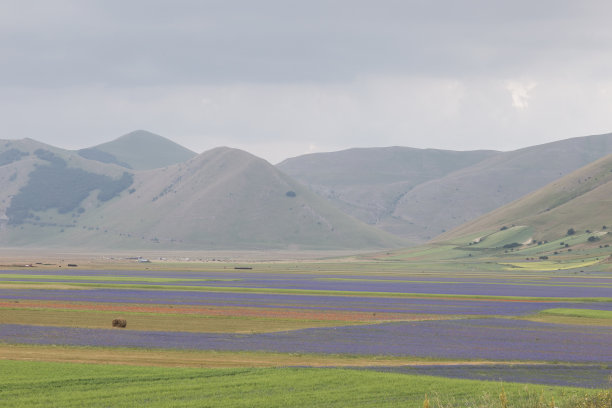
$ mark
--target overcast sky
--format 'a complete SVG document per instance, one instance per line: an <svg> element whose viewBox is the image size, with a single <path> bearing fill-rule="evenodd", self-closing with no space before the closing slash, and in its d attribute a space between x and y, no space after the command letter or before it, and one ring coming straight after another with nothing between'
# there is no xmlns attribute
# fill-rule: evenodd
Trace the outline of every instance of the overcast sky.
<svg viewBox="0 0 612 408"><path fill-rule="evenodd" d="M2 139L31 138L65 148L81 148L105 142L136 129L146 129L175 141L199 153L219 145L241 148L276 163L285 158L311 152L339 150L351 147L398 145L423 148L508 150L570 137L612 132L612 1L528 1L342 0L174 1L0 0L0 127Z"/></svg>

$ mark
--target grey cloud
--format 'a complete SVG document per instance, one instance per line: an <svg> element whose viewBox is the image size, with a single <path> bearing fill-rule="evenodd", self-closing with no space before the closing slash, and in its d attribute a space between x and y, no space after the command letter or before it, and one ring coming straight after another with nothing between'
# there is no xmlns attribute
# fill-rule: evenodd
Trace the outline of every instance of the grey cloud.
<svg viewBox="0 0 612 408"><path fill-rule="evenodd" d="M244 148L273 161L312 150L326 150L362 146L399 145L458 149L515 148L561 138L612 131L612 30L608 29L612 3L607 1L536 1L310 0L213 1L105 0L2 0L0 10L0 138L30 137L63 147L77 148L98 144L140 127L154 131L200 152L221 144Z"/></svg>
<svg viewBox="0 0 612 408"><path fill-rule="evenodd" d="M574 2L408 1L229 1L64 1L51 8L48 2L19 2L24 6L4 7L0 44L3 50L0 84L54 87L93 84L116 86L173 85L260 82L268 83L315 82L347 82L364 75L414 75L437 76L515 75L581 59L590 59L599 66L610 68L611 58L601 53L609 48L610 32L597 26L612 9L608 2L591 3L591 8ZM7 22L12 18L21 24Z"/></svg>

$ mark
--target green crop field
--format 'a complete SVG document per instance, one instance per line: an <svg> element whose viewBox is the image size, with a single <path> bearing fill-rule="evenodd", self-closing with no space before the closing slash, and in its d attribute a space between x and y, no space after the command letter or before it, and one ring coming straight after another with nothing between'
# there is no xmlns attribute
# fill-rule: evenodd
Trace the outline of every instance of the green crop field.
<svg viewBox="0 0 612 408"><path fill-rule="evenodd" d="M198 369L191 368L144 367L14 361L0 361L0 407L9 407L144 407L321 407L422 407L427 397L431 407L463 406L484 407L534 407L545 406L574 407L577 399L596 392L564 387L540 386L451 379L346 369L284 368ZM507 405L502 404L507 397Z"/></svg>

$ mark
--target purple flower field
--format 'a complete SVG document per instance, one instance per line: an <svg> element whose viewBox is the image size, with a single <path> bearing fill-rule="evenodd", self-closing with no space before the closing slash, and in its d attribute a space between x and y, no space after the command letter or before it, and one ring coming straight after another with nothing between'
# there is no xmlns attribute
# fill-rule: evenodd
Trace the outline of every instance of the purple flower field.
<svg viewBox="0 0 612 408"><path fill-rule="evenodd" d="M566 297L612 297L612 280L600 278L590 278L552 277L545 279L514 279L501 277L444 277L412 276L405 278L361 276L347 276L343 274L341 278L329 279L320 275L304 274L273 274L228 272L208 273L182 273L150 271L134 273L123 271L66 271L34 271L38 275L51 275L56 274L74 276L73 282L79 282L79 276L108 278L113 276L130 277L142 277L200 279L213 279L213 281L192 282L150 283L148 285L180 286L178 285L259 288L272 288L318 290L424 293L501 296ZM54 280L51 276L48 281L71 282L64 280ZM6 271L6 273L23 273L23 271ZM7 280L16 281L18 278L11 278ZM133 282L120 282L127 285ZM234 281L227 281L227 279L237 279Z"/></svg>
<svg viewBox="0 0 612 408"><path fill-rule="evenodd" d="M268 351L298 353L417 356L434 358L551 361L612 363L612 328L559 325L504 319L484 319L431 321L308 329L284 332L246 335L173 332L158 332L48 327L20 325L0 325L0 341L8 343L139 347L148 348L176 348L180 349Z"/></svg>
<svg viewBox="0 0 612 408"><path fill-rule="evenodd" d="M380 313L386 312L454 315L491 315L518 316L535 312L545 309L559 307L588 308L604 310L612 310L612 302L574 303L548 302L514 302L425 298L348 297L344 296L322 296L300 295L179 291L112 289L69 290L44 289L0 289L0 299L21 300L36 300L150 304L199 305L221 306L283 308L352 311Z"/></svg>
<svg viewBox="0 0 612 408"><path fill-rule="evenodd" d="M248 308L249 312L265 308L345 312L388 313L435 315L450 317L465 316L464 319L399 322L352 326L324 327L269 333L240 334L146 331L6 324L0 324L0 343L177 349L362 355L409 356L438 359L552 362L597 364L597 369L566 365L526 366L466 366L448 367L388 368L393 371L464 378L535 382L547 384L599 387L607 378L608 364L612 364L612 326L550 324L512 319L552 308L574 308L612 310L612 302L582 300L577 298L612 298L612 280L601 277L574 277L549 275L515 278L494 275L420 276L333 275L294 273L266 273L231 271L208 272L130 271L84 271L80 270L38 271L8 271L4 273L42 275L49 278L23 279L12 276L2 281L41 283L53 281L62 283L85 282L83 289L60 289L56 286L29 288L27 284L16 287L0 287L0 301L7 302L0 311L7 314L18 301L80 302L88 306L105 303L117 305L162 305ZM327 290L325 295L259 293L240 292L240 288ZM547 300L451 298L455 295L473 295L539 297ZM236 292L190 291L178 286L236 287ZM385 292L452 295L447 297L420 297L412 298L386 297ZM156 282L146 278L199 279L203 280ZM119 284L111 289L98 286L93 278L100 277L99 284ZM358 292L378 292L383 295L369 297ZM123 281L112 281L113 275L131 279ZM558 297L577 299L560 303ZM341 291L352 291L350 297Z"/></svg>
<svg viewBox="0 0 612 408"><path fill-rule="evenodd" d="M505 382L513 382L562 386L569 386L587 388L606 388L610 386L610 375L612 375L612 366L597 365L530 364L512 365L437 365L415 366L385 367L370 367L365 369L384 372L438 376L450 378L456 378Z"/></svg>

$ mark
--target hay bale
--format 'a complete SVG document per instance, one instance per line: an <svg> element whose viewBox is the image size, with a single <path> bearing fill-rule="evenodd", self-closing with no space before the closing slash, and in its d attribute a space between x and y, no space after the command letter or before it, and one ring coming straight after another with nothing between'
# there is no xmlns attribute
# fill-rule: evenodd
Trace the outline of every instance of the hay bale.
<svg viewBox="0 0 612 408"><path fill-rule="evenodd" d="M112 327L115 327L124 328L127 326L127 322L126 319L122 319L118 318L119 319L113 319L112 322Z"/></svg>

